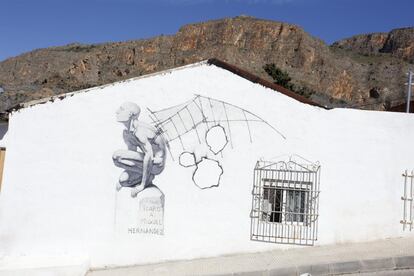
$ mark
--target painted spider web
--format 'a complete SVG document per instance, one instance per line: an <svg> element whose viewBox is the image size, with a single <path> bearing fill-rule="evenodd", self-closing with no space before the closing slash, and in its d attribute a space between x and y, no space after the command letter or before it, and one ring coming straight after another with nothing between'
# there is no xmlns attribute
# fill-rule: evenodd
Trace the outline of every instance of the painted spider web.
<svg viewBox="0 0 414 276"><path fill-rule="evenodd" d="M208 130L215 126L219 125L223 127L229 139L231 147L233 147L232 128L238 124L245 126L251 143L253 141L252 137L251 124L256 123L265 124L285 139L285 136L267 122L258 116L247 110L232 104L219 100L199 95L195 95L195 97L188 101L178 105L157 111L153 111L148 108L153 125L157 128L158 135L162 135L168 143L178 142L181 146L183 151L187 150L190 146L184 141L183 137L187 135L194 135L199 143L205 143L206 139L205 136Z"/></svg>

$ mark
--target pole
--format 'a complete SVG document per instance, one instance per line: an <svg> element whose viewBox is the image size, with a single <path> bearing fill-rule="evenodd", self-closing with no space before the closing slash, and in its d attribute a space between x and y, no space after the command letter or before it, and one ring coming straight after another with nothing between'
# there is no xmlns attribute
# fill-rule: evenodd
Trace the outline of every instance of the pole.
<svg viewBox="0 0 414 276"><path fill-rule="evenodd" d="M409 71L408 76L408 87L407 100L407 104L406 113L410 113L410 105L412 90L412 80L413 72L411 71Z"/></svg>

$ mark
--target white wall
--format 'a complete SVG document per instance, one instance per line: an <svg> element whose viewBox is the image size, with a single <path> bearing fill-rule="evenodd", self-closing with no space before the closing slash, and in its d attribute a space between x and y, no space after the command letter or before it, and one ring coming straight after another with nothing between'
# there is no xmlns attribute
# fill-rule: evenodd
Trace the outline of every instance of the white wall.
<svg viewBox="0 0 414 276"><path fill-rule="evenodd" d="M414 167L414 148L409 146L414 139L414 116L405 114L341 109L325 110L300 103L274 91L252 83L218 67L201 65L98 88L64 99L23 109L13 114L10 119L3 188L0 195L0 256L46 256L57 255L88 256L92 267L134 264L212 256L223 254L284 248L290 246L254 242L249 240L252 179L254 163L261 157L267 159L286 154L298 154L321 164L321 182L319 238L316 244L339 243L380 239L404 235L399 221L402 215L402 170ZM153 180L165 194L164 235L127 234L124 225L115 224L115 218L123 215L134 203L127 188L116 194L115 185L121 170L114 166L111 158L114 151L125 147L122 138L122 126L115 121L115 111L125 100L156 110L188 101L195 93L222 100L242 107L264 118L286 136L286 141L264 126L254 126L252 144L243 128L234 128L234 148L226 147L222 162L224 171L219 188L199 190L191 181L192 171L181 166L169 157L165 171ZM149 122L145 109L140 119Z"/></svg>

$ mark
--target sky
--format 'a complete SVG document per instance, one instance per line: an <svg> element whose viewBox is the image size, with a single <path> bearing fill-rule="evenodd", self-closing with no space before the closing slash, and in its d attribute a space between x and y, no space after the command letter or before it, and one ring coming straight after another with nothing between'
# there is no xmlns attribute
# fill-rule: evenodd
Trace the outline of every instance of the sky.
<svg viewBox="0 0 414 276"><path fill-rule="evenodd" d="M39 48L64 45L75 42L88 44L115 41L133 40L176 33L182 25L227 17L244 15L296 24L312 35L321 39L328 43L357 34L389 31L394 28L414 26L414 0L0 0L0 61L13 56Z"/></svg>

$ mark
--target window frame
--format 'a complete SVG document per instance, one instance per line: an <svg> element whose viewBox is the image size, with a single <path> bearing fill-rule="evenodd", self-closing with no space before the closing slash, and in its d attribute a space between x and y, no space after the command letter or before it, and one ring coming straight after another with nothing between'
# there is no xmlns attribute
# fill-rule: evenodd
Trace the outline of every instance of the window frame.
<svg viewBox="0 0 414 276"><path fill-rule="evenodd" d="M251 221L251 240L287 244L312 245L317 240L318 224L319 189L320 169L319 163L301 164L291 161L286 162L282 161L277 162L257 161L254 171L252 197L252 208L250 213ZM288 207L293 205L293 212ZM290 199L294 200L292 205Z"/></svg>

